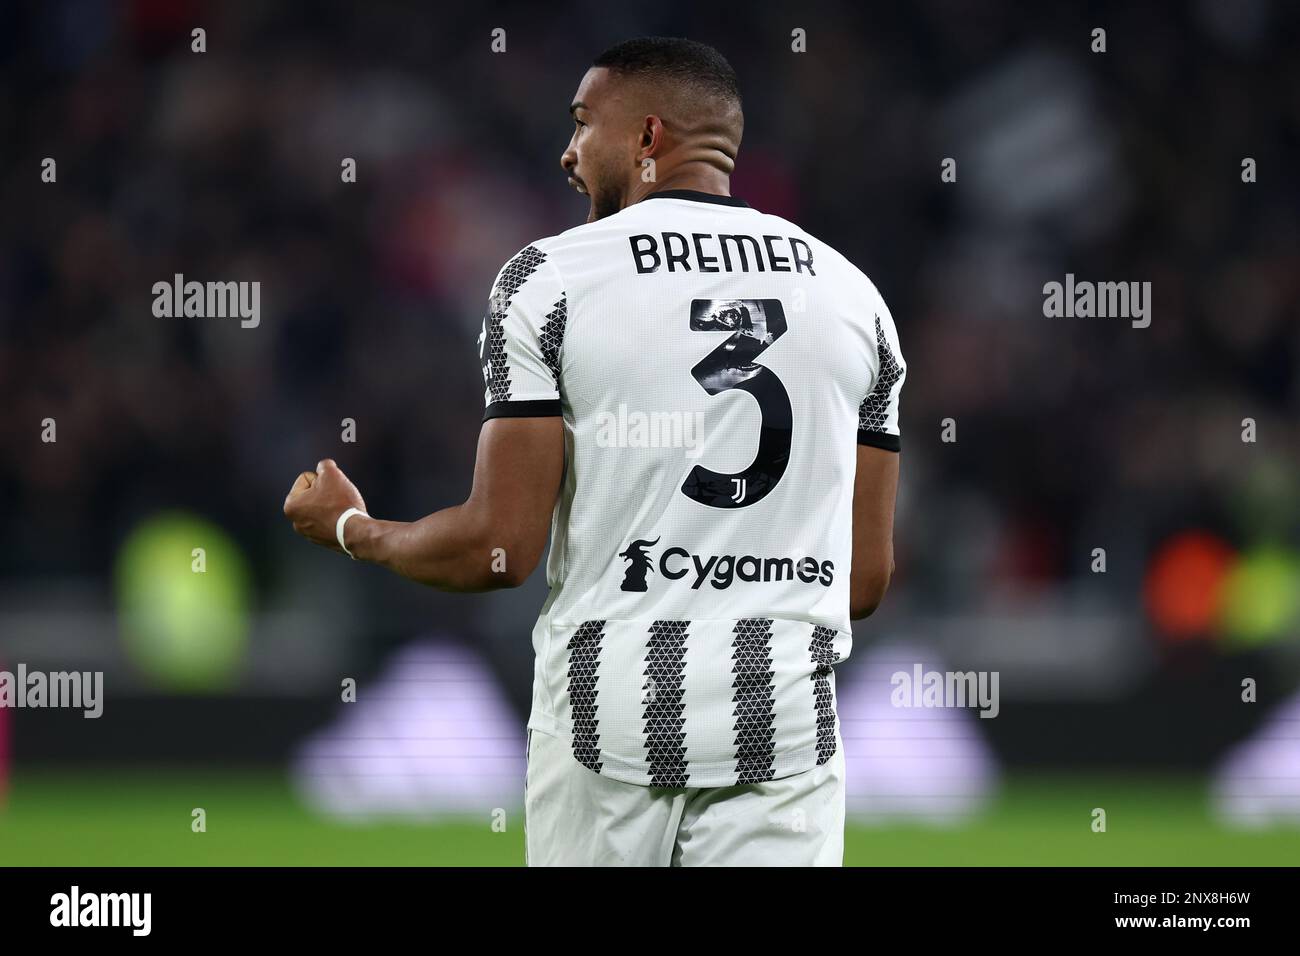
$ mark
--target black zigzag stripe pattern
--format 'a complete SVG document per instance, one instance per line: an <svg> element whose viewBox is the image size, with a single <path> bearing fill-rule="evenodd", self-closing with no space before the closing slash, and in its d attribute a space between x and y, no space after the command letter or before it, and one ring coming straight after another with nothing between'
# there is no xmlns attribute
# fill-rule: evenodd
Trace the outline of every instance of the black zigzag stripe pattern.
<svg viewBox="0 0 1300 956"><path fill-rule="evenodd" d="M560 370L559 357L564 337L567 318L567 295L562 295L550 313L546 315L544 323L540 330L540 343L543 359L554 376L557 392L560 386Z"/></svg>
<svg viewBox="0 0 1300 956"><path fill-rule="evenodd" d="M661 621L651 624L647 651L643 702L644 706L645 744L649 763L650 785L656 787L686 787L689 776L687 767L684 725L684 678L686 643L689 621Z"/></svg>
<svg viewBox="0 0 1300 956"><path fill-rule="evenodd" d="M597 684L600 652L605 620L584 622L577 628L567 646L570 653L568 676L568 689L572 714L574 757L585 767L599 773L602 766L599 756L599 739L597 713Z"/></svg>
<svg viewBox="0 0 1300 956"><path fill-rule="evenodd" d="M817 765L825 764L836 752L835 715L830 684L831 666L838 661L839 657L833 646L836 630L822 626L815 626L809 650L816 669L811 676L816 717L816 731Z"/></svg>
<svg viewBox="0 0 1300 956"><path fill-rule="evenodd" d="M772 619L754 618L738 620L734 631L733 652L735 737L738 784L759 782L772 779L774 756L773 671L771 657Z"/></svg>
<svg viewBox="0 0 1300 956"><path fill-rule="evenodd" d="M875 328L880 368L876 384L859 407L859 431L881 432L885 430L890 397L894 386L899 380L902 374L902 369L891 350L883 329L879 315L875 319Z"/></svg>
<svg viewBox="0 0 1300 956"><path fill-rule="evenodd" d="M514 256L502 271L491 295L489 311L485 321L485 329L488 372L487 384L490 391L490 402L505 401L511 398L510 380L504 323L512 299L527 280L546 259L545 254L533 246L529 246Z"/></svg>

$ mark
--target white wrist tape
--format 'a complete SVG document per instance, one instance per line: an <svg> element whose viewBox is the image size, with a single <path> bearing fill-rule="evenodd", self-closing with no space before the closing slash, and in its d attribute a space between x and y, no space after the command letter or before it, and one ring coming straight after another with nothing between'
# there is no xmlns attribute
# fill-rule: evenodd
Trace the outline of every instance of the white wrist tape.
<svg viewBox="0 0 1300 956"><path fill-rule="evenodd" d="M339 517L336 524L336 538L342 550L351 558L355 561L355 556L348 550L344 542L344 528L346 523L349 518L355 515L361 515L369 518L367 513L355 507L350 507L343 512Z"/></svg>

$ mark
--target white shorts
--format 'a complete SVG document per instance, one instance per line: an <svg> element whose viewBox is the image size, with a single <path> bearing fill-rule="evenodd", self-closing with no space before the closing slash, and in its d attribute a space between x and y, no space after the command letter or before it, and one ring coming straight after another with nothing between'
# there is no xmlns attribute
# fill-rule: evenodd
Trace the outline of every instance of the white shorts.
<svg viewBox="0 0 1300 956"><path fill-rule="evenodd" d="M530 866L842 866L846 789L843 746L837 736L837 751L827 763L796 775L762 783L710 788L654 788L613 781L586 768L575 759L568 741L530 729L525 792L526 863Z"/></svg>

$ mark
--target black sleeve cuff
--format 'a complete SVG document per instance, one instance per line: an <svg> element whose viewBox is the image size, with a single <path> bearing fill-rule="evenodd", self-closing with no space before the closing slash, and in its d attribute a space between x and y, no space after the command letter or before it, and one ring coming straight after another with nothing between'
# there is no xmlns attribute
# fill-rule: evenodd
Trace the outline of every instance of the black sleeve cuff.
<svg viewBox="0 0 1300 956"><path fill-rule="evenodd" d="M859 429L857 435L857 444L875 447L894 452L899 452L901 447L900 436L877 431L871 431Z"/></svg>
<svg viewBox="0 0 1300 956"><path fill-rule="evenodd" d="M515 401L499 401L489 404L484 412L483 421L503 417L545 417L558 416L562 414L561 402L558 398L547 400Z"/></svg>

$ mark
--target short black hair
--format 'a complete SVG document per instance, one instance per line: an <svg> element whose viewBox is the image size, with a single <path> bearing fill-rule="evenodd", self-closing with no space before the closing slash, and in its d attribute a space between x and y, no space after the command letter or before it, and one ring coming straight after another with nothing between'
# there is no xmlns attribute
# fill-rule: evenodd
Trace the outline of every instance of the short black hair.
<svg viewBox="0 0 1300 956"><path fill-rule="evenodd" d="M672 80L701 91L722 96L740 105L741 99L736 73L724 56L714 48L704 43L683 38L661 37L642 37L624 41L605 50L592 63L592 67L602 67L623 75L635 75Z"/></svg>

